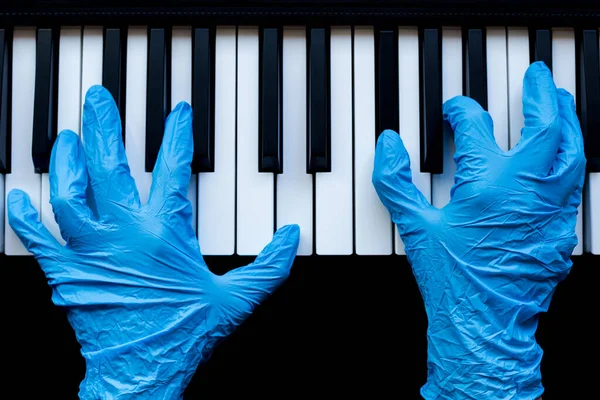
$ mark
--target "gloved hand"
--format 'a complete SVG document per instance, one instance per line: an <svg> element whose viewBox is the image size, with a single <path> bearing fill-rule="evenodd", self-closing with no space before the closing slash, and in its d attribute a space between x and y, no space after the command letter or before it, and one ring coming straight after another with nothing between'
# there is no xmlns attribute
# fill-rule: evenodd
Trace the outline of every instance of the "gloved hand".
<svg viewBox="0 0 600 400"><path fill-rule="evenodd" d="M404 243L407 256L423 298L428 319L428 378L420 393L425 399L534 400L542 394L540 366L542 351L535 338L539 314L547 310L558 283L566 277L571 267L570 255L577 241L575 231L577 208L580 203L585 167L582 138L573 98L567 91L555 87L550 71L542 62L531 64L524 77L523 108L525 123L519 143L506 153L496 145L491 117L472 99L460 96L448 100L443 106L444 117L454 130L456 173L449 204L441 209L433 208L412 183L409 157L398 134L391 131L382 132L377 142L372 180L379 197L389 211Z"/></svg>
<svg viewBox="0 0 600 400"><path fill-rule="evenodd" d="M77 134L70 131L60 132L52 151L50 171L51 203L66 246L61 246L38 220L38 215L25 192L15 190L8 195L8 215L10 224L26 247L37 259L52 288L52 302L65 308L86 362L86 374L79 393L81 399L180 399L199 363L207 360L217 344L243 322L288 276L298 247L299 229L296 224L282 227L253 263L220 276L211 273L203 260L192 224L192 209L187 197L193 147L191 107L186 103L179 103L166 120L164 140L154 171L148 204L142 206L128 166L121 137L120 118L114 101L106 89L96 85L87 92L83 114L84 149ZM85 201L89 174L96 210L92 210Z"/></svg>

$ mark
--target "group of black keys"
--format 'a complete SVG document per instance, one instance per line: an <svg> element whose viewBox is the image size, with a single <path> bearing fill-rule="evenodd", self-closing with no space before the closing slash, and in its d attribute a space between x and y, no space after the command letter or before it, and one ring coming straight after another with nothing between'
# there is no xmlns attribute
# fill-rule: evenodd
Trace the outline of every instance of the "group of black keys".
<svg viewBox="0 0 600 400"><path fill-rule="evenodd" d="M307 173L331 172L330 90L330 29L326 27L307 28ZM259 172L283 173L282 108L282 28L260 28L259 49ZM192 173L214 172L215 27L209 28L194 28L192 34L192 95L194 150ZM420 32L420 147L421 151L420 172L442 173L443 163L441 28L422 28ZM37 28L32 158L36 173L48 172L51 150L57 134L59 28ZM170 111L170 58L171 28L148 28L145 170L152 171L161 146L165 119ZM600 172L600 113L592 111L600 105L600 78L598 29L576 29L577 109L584 137L589 172ZM385 129L399 130L398 77L398 35L396 29L376 28L375 33L375 58L376 134L380 134ZM102 85L112 94L119 109L123 125L125 121L127 27L114 28L104 27ZM476 101L487 110L486 38L485 28L463 30L463 93ZM0 28L0 174L10 173L11 144L10 113L11 90L20 90L11 83L12 30ZM530 29L530 60L543 61L552 70L552 29Z"/></svg>

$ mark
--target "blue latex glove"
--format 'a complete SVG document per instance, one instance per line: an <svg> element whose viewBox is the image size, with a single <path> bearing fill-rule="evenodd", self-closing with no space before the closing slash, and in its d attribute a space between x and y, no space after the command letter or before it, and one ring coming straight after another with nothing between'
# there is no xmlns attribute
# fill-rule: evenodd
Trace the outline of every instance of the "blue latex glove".
<svg viewBox="0 0 600 400"><path fill-rule="evenodd" d="M454 158L457 168L450 203L442 209L433 208L412 183L409 157L398 134L387 130L378 138L372 180L379 197L389 211L405 245L406 253L423 298L428 319L428 378L420 393L425 399L534 400L543 393L540 368L542 351L535 339L539 313L547 311L558 283L566 277L571 267L570 255L577 242L575 231L577 208L580 203L585 167L582 136L572 96L566 91L555 87L550 71L540 62L529 66L524 79L523 104L525 123L519 143L508 152L501 150L494 140L492 118L474 100L461 96L450 99L443 106L444 117L454 130L456 150Z"/></svg>
<svg viewBox="0 0 600 400"><path fill-rule="evenodd" d="M61 246L38 220L38 215L25 192L14 190L8 195L8 215L10 224L26 247L39 262L52 288L52 302L65 308L86 362L86 374L79 393L81 399L180 399L199 363L206 361L219 341L227 336L249 316L257 306L287 278L296 253L299 240L298 225L288 225L278 230L270 244L258 255L253 263L220 276L211 273L203 260L192 224L192 208L187 196L193 147L191 107L182 101L170 114L166 122L164 140L156 163L148 204L142 206L128 166L121 137L120 117L114 101L106 89L96 85L87 92L83 113L84 149L77 134L70 131L61 132L53 148L50 169L51 203L66 246ZM89 175L98 217L85 202Z"/></svg>

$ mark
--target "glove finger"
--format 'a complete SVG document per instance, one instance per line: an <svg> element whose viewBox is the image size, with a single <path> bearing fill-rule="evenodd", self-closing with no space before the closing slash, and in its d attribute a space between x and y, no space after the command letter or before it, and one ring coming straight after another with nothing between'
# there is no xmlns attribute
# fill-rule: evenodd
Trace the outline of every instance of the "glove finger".
<svg viewBox="0 0 600 400"><path fill-rule="evenodd" d="M538 175L546 176L550 170L555 159L561 138L561 120L558 106L557 91L550 71L543 62L535 62L529 66L524 76L523 95L524 126L521 132L521 138L513 150L520 168L524 170L532 171Z"/></svg>
<svg viewBox="0 0 600 400"><path fill-rule="evenodd" d="M255 306L261 303L264 299L275 291L288 277L298 249L300 233L299 225L292 224L283 226L275 233L271 242L259 253L254 262L246 266L228 272L225 276L232 288L234 297L241 297Z"/></svg>
<svg viewBox="0 0 600 400"><path fill-rule="evenodd" d="M14 189L7 195L7 211L9 224L17 236L29 252L33 254L36 259L41 260L49 258L57 258L59 254L63 251L63 247L46 228L40 221L38 211L32 206L29 195L20 189Z"/></svg>
<svg viewBox="0 0 600 400"><path fill-rule="evenodd" d="M115 205L131 208L140 208L139 196L134 180L131 176L122 139L121 123L118 109L110 92L101 86L95 84L87 92L83 112L83 131L84 147L87 159L87 164L97 208L100 214L110 214L116 209Z"/></svg>
<svg viewBox="0 0 600 400"><path fill-rule="evenodd" d="M165 124L164 137L153 173L153 179L149 197L149 203L153 208L162 209L166 201L171 203L168 208L171 212L174 209L187 209L191 219L191 205L187 197L191 174L191 163L193 155L192 108L185 102L180 102L170 113Z"/></svg>
<svg viewBox="0 0 600 400"><path fill-rule="evenodd" d="M455 152L454 157L456 165L455 184L459 184L463 181L479 176L490 166L489 158L502 152L495 141L492 118L489 113L482 108L480 104L471 98L464 96L456 96L443 103L443 117L449 123L454 133Z"/></svg>
<svg viewBox="0 0 600 400"><path fill-rule="evenodd" d="M374 159L374 170L372 176L372 182L380 199L389 212L394 223L398 226L400 234L406 245L406 235L423 230L425 226L423 217L425 213L434 209L416 186L412 182L410 159L402 140L398 134L391 130L386 130L378 137Z"/></svg>
<svg viewBox="0 0 600 400"><path fill-rule="evenodd" d="M546 191L551 195L557 196L556 202L564 203L567 197L575 196L574 200L568 202L571 204L575 203L577 208L581 200L581 193L585 178L585 169L586 161L584 151L583 137L579 121L576 112L575 104L573 96L567 91L563 89L558 89L558 97L559 111L562 119L561 140L557 154L552 169L552 173L546 178L541 180L553 186Z"/></svg>
<svg viewBox="0 0 600 400"><path fill-rule="evenodd" d="M59 134L53 148L50 164L50 202L53 208L55 219L60 229L62 237L69 243L78 233L92 222L92 212L86 203L86 193L88 178L85 155L78 135L66 129Z"/></svg>

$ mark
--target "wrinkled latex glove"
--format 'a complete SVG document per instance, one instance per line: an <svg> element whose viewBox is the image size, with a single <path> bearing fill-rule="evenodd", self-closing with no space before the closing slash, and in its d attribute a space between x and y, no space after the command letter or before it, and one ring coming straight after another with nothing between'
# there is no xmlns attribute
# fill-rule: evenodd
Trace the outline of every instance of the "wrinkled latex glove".
<svg viewBox="0 0 600 400"><path fill-rule="evenodd" d="M25 192L14 190L8 196L9 223L23 243L39 262L52 288L52 302L65 308L86 362L86 374L79 393L81 399L180 399L199 363L207 360L216 345L246 319L288 276L300 241L298 225L283 226L252 263L221 276L211 273L203 260L192 224L192 208L187 196L193 147L191 107L182 101L170 114L165 125L164 141L155 166L148 205L141 205L135 183L130 174L121 137L121 123L115 103L107 90L96 85L87 92L83 113L83 148L78 136L70 131L60 132L52 152L50 170L51 203L66 246L61 246L38 220L38 215ZM85 201L89 175L97 212L92 211Z"/></svg>
<svg viewBox="0 0 600 400"><path fill-rule="evenodd" d="M450 99L443 106L444 117L454 130L456 173L449 204L440 210L431 206L412 182L408 155L398 134L391 131L382 132L377 143L372 180L379 197L389 211L403 241L406 253L424 301L428 320L428 378L420 393L425 399L534 400L542 394L540 366L542 351L535 338L539 314L547 310L558 283L566 277L571 267L570 255L577 242L575 231L577 208L580 203L585 167L582 138L573 98L567 91L556 88L549 70L542 62L531 64L524 77L523 108L525 123L519 143L508 152L499 149L494 139L492 118L474 100L461 96Z"/></svg>

